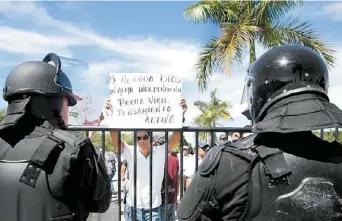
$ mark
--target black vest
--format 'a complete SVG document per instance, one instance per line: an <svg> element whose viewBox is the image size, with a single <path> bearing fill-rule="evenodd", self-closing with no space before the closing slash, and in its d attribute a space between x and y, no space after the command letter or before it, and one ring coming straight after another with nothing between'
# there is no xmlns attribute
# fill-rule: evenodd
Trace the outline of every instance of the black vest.
<svg viewBox="0 0 342 221"><path fill-rule="evenodd" d="M54 129L50 127L37 127L31 134L20 141L12 147L5 140L0 138L0 220L9 221L72 221L86 220L88 213L76 213L71 211L77 211L78 198L73 197L78 194L73 183L73 179L70 175L70 167L76 158L82 143L86 138L71 132Z"/></svg>

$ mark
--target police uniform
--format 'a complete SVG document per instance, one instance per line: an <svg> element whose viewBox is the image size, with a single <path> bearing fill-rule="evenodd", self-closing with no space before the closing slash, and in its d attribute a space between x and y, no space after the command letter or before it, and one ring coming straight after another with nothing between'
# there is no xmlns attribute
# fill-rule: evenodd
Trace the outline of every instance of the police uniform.
<svg viewBox="0 0 342 221"><path fill-rule="evenodd" d="M61 63L59 57L54 54L48 54L42 62L38 61L25 62L15 67L6 79L3 96L5 100L9 103L5 118L0 124L0 221L83 221L87 219L89 212L105 212L110 205L111 195L108 179L103 159L98 157L90 140L79 133L66 131L66 126L60 115L63 102L61 97L68 97L68 106L74 106L76 102L69 79L61 69ZM55 65L48 64L51 60Z"/></svg>
<svg viewBox="0 0 342 221"><path fill-rule="evenodd" d="M212 149L204 159L190 186L181 200L178 212L178 219L183 221L198 220L211 220L215 221L226 220L281 221L319 221L342 220L342 201L340 197L342 193L342 146L337 142L329 142L322 140L311 132L316 129L338 127L342 122L342 111L329 101L327 94L328 86L328 71L324 61L319 55L310 49L297 45L287 45L272 49L256 60L246 78L246 87L250 113L254 124L252 130L253 134L238 141L233 144L227 143Z"/></svg>

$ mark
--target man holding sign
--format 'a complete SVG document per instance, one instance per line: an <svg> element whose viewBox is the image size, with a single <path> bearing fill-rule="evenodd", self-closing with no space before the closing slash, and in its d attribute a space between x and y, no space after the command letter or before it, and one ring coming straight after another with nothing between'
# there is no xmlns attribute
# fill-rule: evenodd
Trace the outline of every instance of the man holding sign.
<svg viewBox="0 0 342 221"><path fill-rule="evenodd" d="M150 220L155 221L159 221L163 218L160 215L160 208L162 201L161 191L162 189L162 184L164 176L165 154L165 145L157 146L153 148L153 158L152 195L152 218L149 217L150 208L149 189L149 174L150 152L150 142L152 142L152 134L146 130L137 131L136 140L138 149L137 154L137 176L136 178L137 182L136 193L137 207L135 211L137 219L137 221L146 221ZM121 141L120 148L123 157L127 160L128 170L132 176L129 181L129 188L125 213L126 221L133 220L134 212L134 161L134 147L126 144ZM179 131L175 131L169 140L168 145L168 151L170 152L180 140L181 135ZM110 131L113 146L117 146L118 142L118 131ZM187 109L186 101L183 98L180 103L182 110L183 116ZM111 100L108 100L105 106L106 111L111 109ZM136 122L132 122L133 126Z"/></svg>

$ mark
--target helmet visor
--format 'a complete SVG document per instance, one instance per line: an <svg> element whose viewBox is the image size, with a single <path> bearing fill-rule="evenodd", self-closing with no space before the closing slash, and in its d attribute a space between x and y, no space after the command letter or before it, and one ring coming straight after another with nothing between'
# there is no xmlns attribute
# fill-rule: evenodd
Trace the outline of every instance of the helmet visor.
<svg viewBox="0 0 342 221"><path fill-rule="evenodd" d="M68 97L69 106L73 106L77 104L77 99L75 96L75 92L81 92L80 87L76 89L78 85L81 85L76 83L82 82L82 79L85 78L86 74L88 71L88 64L85 62L77 59L60 56L52 53L46 56L43 61L48 63L56 67L56 75L54 81L57 86L60 87L63 95Z"/></svg>
<svg viewBox="0 0 342 221"><path fill-rule="evenodd" d="M253 101L253 76L248 73L246 76L244 85L242 97L240 103L242 105L248 105L248 108L250 112L252 107Z"/></svg>

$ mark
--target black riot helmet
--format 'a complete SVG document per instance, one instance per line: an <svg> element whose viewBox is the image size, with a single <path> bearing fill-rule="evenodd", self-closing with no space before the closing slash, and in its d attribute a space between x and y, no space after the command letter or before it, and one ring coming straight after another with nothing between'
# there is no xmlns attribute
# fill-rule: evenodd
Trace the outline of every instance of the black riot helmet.
<svg viewBox="0 0 342 221"><path fill-rule="evenodd" d="M4 89L3 90L3 96L4 100L9 101L15 99L24 95L27 96L36 95L48 97L61 97L65 96L68 97L69 106L74 106L77 102L73 93L71 83L69 79L66 75L62 70L62 65L60 59L56 54L50 53L44 57L43 61L29 61L18 65L11 71L6 80ZM48 64L53 61L54 65Z"/></svg>
<svg viewBox="0 0 342 221"><path fill-rule="evenodd" d="M3 96L4 100L8 101L9 105L7 109L7 115L16 115L16 118L20 119L22 115L17 113L26 113L28 112L41 119L56 121L60 127L65 127L64 123L61 119L61 113L63 106L63 97L68 97L68 106L74 106L77 102L73 92L72 86L70 81L66 74L62 70L62 66L60 58L56 54L50 53L44 57L43 61L30 61L19 64L11 71L6 80L4 89L3 90ZM6 121L10 121L14 119L9 117L4 119Z"/></svg>
<svg viewBox="0 0 342 221"><path fill-rule="evenodd" d="M329 99L327 96L329 79L328 74L328 70L325 62L319 54L308 48L300 45L286 45L271 49L265 53L253 63L247 75L245 89L247 92L247 100L252 118L255 124L256 123L262 120L270 107L278 101L286 97L302 93L313 93L323 95L328 101Z"/></svg>

